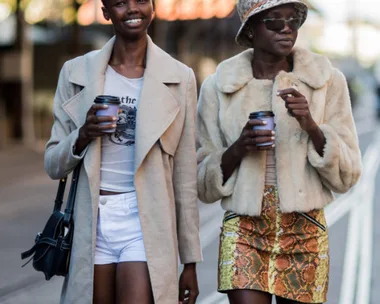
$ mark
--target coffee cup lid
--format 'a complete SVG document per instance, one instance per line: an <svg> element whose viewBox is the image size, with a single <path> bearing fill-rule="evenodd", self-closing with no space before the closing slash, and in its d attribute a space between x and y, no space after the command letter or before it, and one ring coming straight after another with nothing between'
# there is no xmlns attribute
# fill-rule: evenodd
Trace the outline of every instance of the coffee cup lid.
<svg viewBox="0 0 380 304"><path fill-rule="evenodd" d="M101 95L97 96L94 102L97 104L115 104L119 105L120 104L120 100L119 97L107 95Z"/></svg>
<svg viewBox="0 0 380 304"><path fill-rule="evenodd" d="M252 118L267 117L273 117L275 116L273 112L271 111L257 111L259 112L254 112L250 113L250 114L249 118L252 119Z"/></svg>

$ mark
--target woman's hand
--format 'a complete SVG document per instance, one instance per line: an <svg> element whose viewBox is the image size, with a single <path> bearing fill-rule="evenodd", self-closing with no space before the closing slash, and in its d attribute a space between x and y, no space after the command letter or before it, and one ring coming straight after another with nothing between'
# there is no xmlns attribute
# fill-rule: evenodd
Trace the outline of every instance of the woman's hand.
<svg viewBox="0 0 380 304"><path fill-rule="evenodd" d="M277 93L285 102L285 105L288 110L289 114L295 118L299 123L301 128L308 133L313 143L316 150L322 158L324 154L324 148L326 143L326 139L322 131L312 117L310 112L308 103L305 97L299 92L293 88L287 88L289 89L282 90Z"/></svg>
<svg viewBox="0 0 380 304"><path fill-rule="evenodd" d="M222 157L221 167L223 174L223 182L225 183L230 177L245 155L250 151L260 151L272 149L276 146L275 145L263 146L257 146L257 144L268 142L271 142L275 140L275 132L271 130L253 130L253 126L265 126L267 122L257 119L249 120L243 129L238 140L225 151Z"/></svg>
<svg viewBox="0 0 380 304"><path fill-rule="evenodd" d="M275 145L263 146L257 146L257 144L263 144L261 143L271 142L275 140L275 132L271 130L252 130L256 126L265 126L267 122L257 119L250 119L247 123L243 129L237 141L233 145L235 151L235 155L240 158L242 158L250 151L257 151L273 149Z"/></svg>
<svg viewBox="0 0 380 304"><path fill-rule="evenodd" d="M184 269L180 277L179 284L179 304L195 304L197 298L199 294L199 292L196 271L196 264L194 263L189 263L191 264L186 264L184 265Z"/></svg>
<svg viewBox="0 0 380 304"><path fill-rule="evenodd" d="M109 106L105 105L95 104L94 103L87 113L86 117L86 121L84 125L79 129L79 134L74 150L74 154L79 155L91 141L98 137L103 136L105 131L115 128L116 126L117 117L107 116L96 116L96 111L105 109ZM98 123L109 123L106 125L101 125Z"/></svg>
<svg viewBox="0 0 380 304"><path fill-rule="evenodd" d="M280 91L276 94L279 96L285 101L285 106L288 110L288 113L298 121L302 129L308 133L315 131L318 127L316 123L312 117L310 112L308 103L305 97L298 91L294 88L289 88Z"/></svg>

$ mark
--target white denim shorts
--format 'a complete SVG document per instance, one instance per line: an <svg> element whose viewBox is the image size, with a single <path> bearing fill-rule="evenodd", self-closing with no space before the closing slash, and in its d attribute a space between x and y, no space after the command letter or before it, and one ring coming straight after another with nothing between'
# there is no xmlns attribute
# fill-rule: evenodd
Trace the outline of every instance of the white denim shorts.
<svg viewBox="0 0 380 304"><path fill-rule="evenodd" d="M125 262L146 262L146 257L141 227L138 210L137 198L135 192L116 195L100 196L95 253L95 265L101 265Z"/></svg>

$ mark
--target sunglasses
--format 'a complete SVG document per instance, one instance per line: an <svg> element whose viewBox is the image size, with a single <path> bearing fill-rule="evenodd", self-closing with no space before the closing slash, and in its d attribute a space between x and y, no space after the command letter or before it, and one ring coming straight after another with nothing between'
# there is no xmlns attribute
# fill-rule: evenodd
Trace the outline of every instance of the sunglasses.
<svg viewBox="0 0 380 304"><path fill-rule="evenodd" d="M262 19L261 22L263 22L268 30L278 32L284 29L286 25L287 24L294 31L298 30L301 26L302 19L298 18L282 19L271 18L267 18L269 19Z"/></svg>

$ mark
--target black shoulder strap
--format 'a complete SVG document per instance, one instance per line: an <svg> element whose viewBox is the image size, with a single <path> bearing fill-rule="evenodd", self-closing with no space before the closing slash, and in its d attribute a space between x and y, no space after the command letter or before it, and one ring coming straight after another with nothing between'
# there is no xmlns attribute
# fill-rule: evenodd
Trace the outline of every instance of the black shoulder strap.
<svg viewBox="0 0 380 304"><path fill-rule="evenodd" d="M67 180L67 177L65 177L60 180L59 184L55 201L54 208L53 212L60 211L62 206L63 202L64 193Z"/></svg>
<svg viewBox="0 0 380 304"><path fill-rule="evenodd" d="M74 170L72 177L72 182L71 182L69 194L66 206L64 218L64 222L63 220L65 226L69 226L71 222L74 208L76 194L79 177L79 175L81 168L82 162L78 163Z"/></svg>

